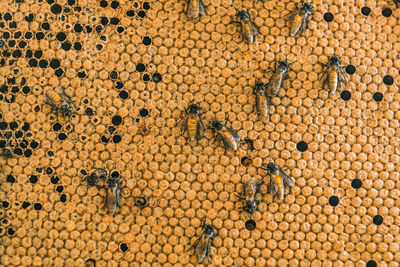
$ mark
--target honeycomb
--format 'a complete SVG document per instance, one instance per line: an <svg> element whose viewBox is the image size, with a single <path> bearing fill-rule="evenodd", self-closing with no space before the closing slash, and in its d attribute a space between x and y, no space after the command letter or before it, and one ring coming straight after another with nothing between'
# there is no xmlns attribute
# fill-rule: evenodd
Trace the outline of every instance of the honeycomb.
<svg viewBox="0 0 400 267"><path fill-rule="evenodd" d="M399 207L400 171L400 119L398 79L400 41L399 12L394 1L313 0L314 11L307 30L298 37L290 37L288 15L295 9L295 2L288 0L203 1L208 14L193 22L185 15L185 0L154 1L90 0L1 0L0 5L0 144L2 154L0 158L0 265L8 266L198 266L197 258L189 248L202 233L202 220L214 226L217 234L211 246L211 261L202 263L214 266L397 266L400 261ZM285 58L292 65L279 96L273 98L269 119L256 118L253 90L256 80L268 81L276 61ZM104 209L105 189L87 185L86 177L97 168L102 168L122 182L120 189L121 202L114 217ZM271 160L297 181L282 201L266 193L270 177L260 167ZM208 126L212 118L225 122L243 138L253 139L254 151L243 145L236 151L225 151ZM322 65L334 54L339 56L349 82L334 95L321 86ZM190 142L177 125L191 101L200 105L206 129L198 142ZM237 196L243 193L243 183L251 177L261 180L258 209L251 217L243 211L243 202ZM45 91L61 89L73 102L75 113L71 118L58 116L46 102ZM248 44L240 37L240 27L232 22L240 9L248 11L259 32L254 43Z"/></svg>

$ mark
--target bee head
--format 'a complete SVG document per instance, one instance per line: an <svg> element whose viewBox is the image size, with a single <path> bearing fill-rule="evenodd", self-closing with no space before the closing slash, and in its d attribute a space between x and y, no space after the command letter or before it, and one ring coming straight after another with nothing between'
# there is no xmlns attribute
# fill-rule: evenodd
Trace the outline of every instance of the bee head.
<svg viewBox="0 0 400 267"><path fill-rule="evenodd" d="M332 56L331 56L329 60L331 64L334 64L335 65L339 63L339 57L335 55L334 55Z"/></svg>
<svg viewBox="0 0 400 267"><path fill-rule="evenodd" d="M278 169L277 165L273 162L269 162L267 166L268 170L272 172L273 171L279 170Z"/></svg>
<svg viewBox="0 0 400 267"><path fill-rule="evenodd" d="M13 154L12 153L10 149L6 148L4 148L3 151L3 155L8 158L11 158Z"/></svg>
<svg viewBox="0 0 400 267"><path fill-rule="evenodd" d="M248 13L244 10L240 10L237 14L237 16L241 19L249 19L250 17Z"/></svg>
<svg viewBox="0 0 400 267"><path fill-rule="evenodd" d="M311 12L312 11L314 7L308 3L305 3L303 6L304 11L309 12Z"/></svg>
<svg viewBox="0 0 400 267"><path fill-rule="evenodd" d="M88 184L88 185L92 186L96 185L97 181L98 181L98 177L92 174L93 175L88 175L86 178L86 180Z"/></svg>
<svg viewBox="0 0 400 267"><path fill-rule="evenodd" d="M99 168L100 169L96 169L92 175L92 176L96 176L98 178L105 179L107 176L107 171L105 169Z"/></svg>
<svg viewBox="0 0 400 267"><path fill-rule="evenodd" d="M213 120L212 123L212 127L217 130L219 130L223 128L223 124L217 120Z"/></svg>
<svg viewBox="0 0 400 267"><path fill-rule="evenodd" d="M63 104L61 107L62 112L64 115L69 117L72 116L72 108L71 106L67 104Z"/></svg>
<svg viewBox="0 0 400 267"><path fill-rule="evenodd" d="M289 69L290 65L286 60L280 60L279 63L279 68L285 71L287 71Z"/></svg>
<svg viewBox="0 0 400 267"><path fill-rule="evenodd" d="M264 87L265 89L265 84L263 82L259 81L257 81L255 85L255 86L254 90L257 91L261 91L265 90Z"/></svg>
<svg viewBox="0 0 400 267"><path fill-rule="evenodd" d="M111 177L108 179L108 183L109 187L116 187L118 184L118 178L115 177Z"/></svg>
<svg viewBox="0 0 400 267"><path fill-rule="evenodd" d="M204 233L207 235L212 236L214 233L215 229L212 225L208 224L205 224L203 228L204 229Z"/></svg>
<svg viewBox="0 0 400 267"><path fill-rule="evenodd" d="M255 202L251 201L246 201L245 211L251 214L255 212L256 207Z"/></svg>
<svg viewBox="0 0 400 267"><path fill-rule="evenodd" d="M192 104L189 105L189 109L188 112L193 114L197 114L200 109L200 106L197 104L192 103Z"/></svg>

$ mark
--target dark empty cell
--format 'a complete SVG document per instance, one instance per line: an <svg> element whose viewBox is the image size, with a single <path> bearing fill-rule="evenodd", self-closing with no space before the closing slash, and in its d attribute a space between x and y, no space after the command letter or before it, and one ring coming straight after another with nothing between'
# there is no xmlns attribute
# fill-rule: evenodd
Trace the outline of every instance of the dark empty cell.
<svg viewBox="0 0 400 267"><path fill-rule="evenodd" d="M100 19L100 23L105 26L109 23L109 19L107 17L103 17Z"/></svg>
<svg viewBox="0 0 400 267"><path fill-rule="evenodd" d="M13 92L14 94L19 92L19 87L15 86L13 86L11 90L12 94Z"/></svg>
<svg viewBox="0 0 400 267"><path fill-rule="evenodd" d="M8 131L4 133L4 137L7 139L10 139L12 136L12 132L10 131Z"/></svg>
<svg viewBox="0 0 400 267"><path fill-rule="evenodd" d="M60 14L62 10L62 7L60 6L61 5L55 4L51 6L51 9L52 13L56 14Z"/></svg>
<svg viewBox="0 0 400 267"><path fill-rule="evenodd" d="M63 69L60 68L55 71L55 75L58 77L61 77L64 73Z"/></svg>
<svg viewBox="0 0 400 267"><path fill-rule="evenodd" d="M112 1L110 6L114 9L117 9L119 6L120 5L118 1Z"/></svg>
<svg viewBox="0 0 400 267"><path fill-rule="evenodd" d="M16 139L17 138L21 138L23 136L23 132L21 131L16 131L15 134Z"/></svg>
<svg viewBox="0 0 400 267"><path fill-rule="evenodd" d="M10 22L9 24L9 28L14 29L18 28L17 27L17 23L15 22Z"/></svg>
<svg viewBox="0 0 400 267"><path fill-rule="evenodd" d="M61 133L58 135L58 139L62 141L63 140L67 139L67 135L65 133Z"/></svg>
<svg viewBox="0 0 400 267"><path fill-rule="evenodd" d="M18 123L14 121L12 122L10 122L9 125L10 129L13 130L17 128L18 128Z"/></svg>
<svg viewBox="0 0 400 267"><path fill-rule="evenodd" d="M129 96L128 92L124 90L119 93L119 97L122 99L127 99Z"/></svg>
<svg viewBox="0 0 400 267"><path fill-rule="evenodd" d="M7 219L3 219L2 222L3 224L7 224L8 222L8 220Z"/></svg>
<svg viewBox="0 0 400 267"><path fill-rule="evenodd" d="M82 8L80 7L74 7L74 11L81 12L82 10Z"/></svg>
<svg viewBox="0 0 400 267"><path fill-rule="evenodd" d="M56 122L53 126L53 130L55 131L57 131L61 130L62 126L61 124L57 122L57 124Z"/></svg>
<svg viewBox="0 0 400 267"><path fill-rule="evenodd" d="M0 39L0 48L5 46L5 42L4 41Z"/></svg>
<svg viewBox="0 0 400 267"><path fill-rule="evenodd" d="M103 0L101 1L100 2L100 6L104 8L108 6L108 2L104 0Z"/></svg>
<svg viewBox="0 0 400 267"><path fill-rule="evenodd" d="M25 85L26 81L26 78L24 77L22 77L20 83L20 85Z"/></svg>
<svg viewBox="0 0 400 267"><path fill-rule="evenodd" d="M9 202L5 201L2 202L2 207L4 208L8 208L9 206Z"/></svg>
<svg viewBox="0 0 400 267"><path fill-rule="evenodd" d="M241 160L241 164L246 167L249 167L252 163L252 159L248 157L243 157Z"/></svg>
<svg viewBox="0 0 400 267"><path fill-rule="evenodd" d="M16 180L15 179L13 175L9 174L6 179L6 181L11 183L15 183Z"/></svg>
<svg viewBox="0 0 400 267"><path fill-rule="evenodd" d="M371 260L367 262L366 267L377 267L377 263L375 261Z"/></svg>
<svg viewBox="0 0 400 267"><path fill-rule="evenodd" d="M118 171L113 171L111 174L111 177L113 178L117 178L121 175L120 174Z"/></svg>
<svg viewBox="0 0 400 267"><path fill-rule="evenodd" d="M146 108L142 108L139 113L141 117L147 117L149 114L148 110Z"/></svg>
<svg viewBox="0 0 400 267"><path fill-rule="evenodd" d="M144 10L149 10L150 8L150 4L147 2L143 2L142 7Z"/></svg>
<svg viewBox="0 0 400 267"><path fill-rule="evenodd" d="M359 179L353 179L355 180L351 181L351 187L355 188L353 189L357 189L361 188L362 184L361 180Z"/></svg>
<svg viewBox="0 0 400 267"><path fill-rule="evenodd" d="M28 131L30 128L30 127L29 123L25 122L24 123L22 127L23 132L24 131Z"/></svg>
<svg viewBox="0 0 400 267"><path fill-rule="evenodd" d="M21 142L20 145L20 147L24 149L27 148L27 144L25 142Z"/></svg>
<svg viewBox="0 0 400 267"><path fill-rule="evenodd" d="M18 39L19 38L23 35L22 34L20 31L18 31L14 33L14 38Z"/></svg>
<svg viewBox="0 0 400 267"><path fill-rule="evenodd" d="M25 35L25 39L31 39L33 36L34 35L30 32L26 32Z"/></svg>
<svg viewBox="0 0 400 267"><path fill-rule="evenodd" d="M41 173L42 173L43 169L44 168L36 168L36 172Z"/></svg>
<svg viewBox="0 0 400 267"><path fill-rule="evenodd" d="M144 81L146 82L150 80L150 75L146 73L145 75L144 73L142 78L143 80Z"/></svg>
<svg viewBox="0 0 400 267"><path fill-rule="evenodd" d="M27 208L31 205L29 202L24 201L22 205L22 208L26 209Z"/></svg>
<svg viewBox="0 0 400 267"><path fill-rule="evenodd" d="M109 75L111 79L117 79L119 75L118 72L114 71L111 71Z"/></svg>
<svg viewBox="0 0 400 267"><path fill-rule="evenodd" d="M43 34L45 33L39 32L36 33L36 39L38 40L40 40L44 39L45 35Z"/></svg>
<svg viewBox="0 0 400 267"><path fill-rule="evenodd" d="M45 174L51 175L53 173L53 169L51 167L47 167L45 172L47 173Z"/></svg>
<svg viewBox="0 0 400 267"><path fill-rule="evenodd" d="M5 100L7 103L14 103L15 102L15 98L16 98L14 94L12 95L10 96L12 97L6 97Z"/></svg>
<svg viewBox="0 0 400 267"><path fill-rule="evenodd" d="M56 69L60 67L60 61L57 59L52 59L50 62L50 67L54 69Z"/></svg>
<svg viewBox="0 0 400 267"><path fill-rule="evenodd" d="M9 40L8 43L9 48L10 47L14 47L16 43L15 40Z"/></svg>
<svg viewBox="0 0 400 267"><path fill-rule="evenodd" d="M52 4L54 3L54 0L47 0L47 3L51 5Z"/></svg>
<svg viewBox="0 0 400 267"><path fill-rule="evenodd" d="M377 215L373 217L373 223L376 225L381 225L383 222L383 217L379 215Z"/></svg>
<svg viewBox="0 0 400 267"><path fill-rule="evenodd" d="M35 175L31 175L29 179L29 182L34 184L37 183L38 179L39 178Z"/></svg>
<svg viewBox="0 0 400 267"><path fill-rule="evenodd" d="M49 30L50 28L50 24L46 22L44 23L42 23L41 28L45 30Z"/></svg>
<svg viewBox="0 0 400 267"><path fill-rule="evenodd" d="M13 228L8 228L7 233L12 236L13 234L14 236L15 230Z"/></svg>
<svg viewBox="0 0 400 267"><path fill-rule="evenodd" d="M25 95L26 94L30 93L30 88L28 86L24 86L22 89L22 91Z"/></svg>
<svg viewBox="0 0 400 267"><path fill-rule="evenodd" d="M144 18L146 16L146 12L141 10L138 12L138 16L141 18Z"/></svg>
<svg viewBox="0 0 400 267"><path fill-rule="evenodd" d="M51 157L55 155L54 154L52 151L48 151L47 154L50 158Z"/></svg>
<svg viewBox="0 0 400 267"><path fill-rule="evenodd" d="M354 74L356 70L355 66L351 65L347 65L346 69L345 69L348 74Z"/></svg>
<svg viewBox="0 0 400 267"><path fill-rule="evenodd" d="M75 4L77 2L74 0L69 0L67 1L69 6L70 4L71 6Z"/></svg>
<svg viewBox="0 0 400 267"><path fill-rule="evenodd" d="M92 27L88 25L86 26L85 27L87 33L91 33L92 31Z"/></svg>
<svg viewBox="0 0 400 267"><path fill-rule="evenodd" d="M98 33L101 33L102 32L104 27L101 25L97 25L96 28L95 28Z"/></svg>
<svg viewBox="0 0 400 267"><path fill-rule="evenodd" d="M117 32L120 33L124 32L125 28L123 26L119 26L118 28L117 26Z"/></svg>
<svg viewBox="0 0 400 267"><path fill-rule="evenodd" d="M85 78L86 76L86 72L85 71L81 71L77 73L77 76L80 78Z"/></svg>
<svg viewBox="0 0 400 267"><path fill-rule="evenodd" d="M64 32L60 32L58 33L57 33L56 37L58 41L62 42L63 41L66 39L66 34Z"/></svg>
<svg viewBox="0 0 400 267"><path fill-rule="evenodd" d="M7 142L4 140L0 140L0 148L4 148L5 147Z"/></svg>
<svg viewBox="0 0 400 267"><path fill-rule="evenodd" d="M109 142L109 138L103 135L101 138L101 141L105 143L108 143Z"/></svg>
<svg viewBox="0 0 400 267"><path fill-rule="evenodd" d="M91 109L93 108L87 108L86 107L85 114L89 116L93 116L94 114L93 110Z"/></svg>
<svg viewBox="0 0 400 267"><path fill-rule="evenodd" d="M109 126L108 128L108 132L111 134L113 134L115 132L116 128L112 126Z"/></svg>
<svg viewBox="0 0 400 267"><path fill-rule="evenodd" d="M15 50L14 52L13 50L12 56L15 58L20 58L22 56L22 52L19 50Z"/></svg>
<svg viewBox="0 0 400 267"><path fill-rule="evenodd" d="M69 51L70 50L72 45L70 44L72 43L67 42L63 42L61 45L62 49L66 50L64 51Z"/></svg>
<svg viewBox="0 0 400 267"><path fill-rule="evenodd" d="M135 121L137 123L141 122L140 121L140 118L136 118Z"/></svg>
<svg viewBox="0 0 400 267"><path fill-rule="evenodd" d="M37 210L41 210L42 208L42 204L38 203L35 203L34 205L34 209Z"/></svg>
<svg viewBox="0 0 400 267"><path fill-rule="evenodd" d="M29 66L32 67L37 67L38 63L39 62L35 59L30 59L28 62Z"/></svg>
<svg viewBox="0 0 400 267"><path fill-rule="evenodd" d="M83 28L81 24L76 24L74 27L74 31L79 33L80 32L84 31L83 30Z"/></svg>
<svg viewBox="0 0 400 267"><path fill-rule="evenodd" d="M56 189L57 192L60 193L64 190L64 187L62 186L57 186Z"/></svg>
<svg viewBox="0 0 400 267"><path fill-rule="evenodd" d="M302 141L298 142L300 143L297 143L296 147L299 151L303 152L307 150L308 148L308 144L306 142Z"/></svg>
<svg viewBox="0 0 400 267"><path fill-rule="evenodd" d="M383 77L383 81L385 85L392 85L394 82L394 80L392 76L388 75L387 75Z"/></svg>
<svg viewBox="0 0 400 267"><path fill-rule="evenodd" d="M3 38L5 39L9 39L10 37L10 33L8 32L3 32Z"/></svg>
<svg viewBox="0 0 400 267"><path fill-rule="evenodd" d="M345 90L343 92L342 90L341 97L342 99L346 101L350 100L351 96L351 93L349 91Z"/></svg>
<svg viewBox="0 0 400 267"><path fill-rule="evenodd" d="M8 86L7 85L4 85L0 86L0 92L2 93L4 93L8 92Z"/></svg>
<svg viewBox="0 0 400 267"><path fill-rule="evenodd" d="M63 203L65 203L67 200L65 193L64 195L63 193L60 197L60 201Z"/></svg>
<svg viewBox="0 0 400 267"><path fill-rule="evenodd" d="M86 259L85 265L88 266L96 266L96 260L92 259L88 259L87 261Z"/></svg>
<svg viewBox="0 0 400 267"><path fill-rule="evenodd" d="M32 14L27 14L29 15L25 16L25 20L28 22L32 22L34 19L34 15Z"/></svg>
<svg viewBox="0 0 400 267"><path fill-rule="evenodd" d="M383 97L383 94L379 92L376 92L375 94L374 92L373 99L378 102L382 101Z"/></svg>
<svg viewBox="0 0 400 267"><path fill-rule="evenodd" d="M120 246L120 248L122 252L126 252L129 248L126 243L121 243Z"/></svg>
<svg viewBox="0 0 400 267"><path fill-rule="evenodd" d="M39 143L37 141L33 140L32 140L30 144L30 146L32 149L36 149L39 145Z"/></svg>
<svg viewBox="0 0 400 267"><path fill-rule="evenodd" d="M152 40L149 36L145 36L144 38L143 36L142 43L147 46L151 44Z"/></svg>
<svg viewBox="0 0 400 267"><path fill-rule="evenodd" d="M136 70L140 72L144 72L146 68L144 64L142 63L138 63L136 66Z"/></svg>
<svg viewBox="0 0 400 267"><path fill-rule="evenodd" d="M87 171L83 169L81 169L80 172L82 175L87 175Z"/></svg>
<svg viewBox="0 0 400 267"><path fill-rule="evenodd" d="M99 49L99 51L103 49L103 45L101 44L97 44L96 47L98 51Z"/></svg>
<svg viewBox="0 0 400 267"><path fill-rule="evenodd" d="M255 229L256 227L256 222L253 220L248 220L245 222L245 226L247 230L251 231Z"/></svg>
<svg viewBox="0 0 400 267"><path fill-rule="evenodd" d="M78 51L80 51L82 48L82 44L79 42L75 42L74 45L74 49Z"/></svg>
<svg viewBox="0 0 400 267"><path fill-rule="evenodd" d="M4 14L4 20L7 21L12 20L12 15L11 14L7 12L7 13Z"/></svg>
<svg viewBox="0 0 400 267"><path fill-rule="evenodd" d="M124 85L121 81L117 81L119 82L116 82L115 87L117 89L121 89L125 86Z"/></svg>
<svg viewBox="0 0 400 267"><path fill-rule="evenodd" d="M117 126L121 124L122 122L122 118L120 116L116 115L117 116L112 117L112 121L113 125Z"/></svg>
<svg viewBox="0 0 400 267"><path fill-rule="evenodd" d="M30 58L33 56L33 52L31 50L27 50L26 53L25 57Z"/></svg>
<svg viewBox="0 0 400 267"><path fill-rule="evenodd" d="M153 81L157 83L161 81L162 79L162 78L161 74L158 73L154 73L153 76Z"/></svg>
<svg viewBox="0 0 400 267"><path fill-rule="evenodd" d="M132 10L128 10L126 13L126 14L128 17L132 17L135 16L135 12Z"/></svg>
<svg viewBox="0 0 400 267"><path fill-rule="evenodd" d="M117 25L120 21L118 18L114 17L112 19L111 17L110 24L115 25Z"/></svg>
<svg viewBox="0 0 400 267"><path fill-rule="evenodd" d="M366 16L367 16L371 13L371 9L368 7L364 7L361 9L361 13Z"/></svg>
<svg viewBox="0 0 400 267"><path fill-rule="evenodd" d="M48 67L48 63L47 60L45 60L43 59L39 61L39 65L41 68L45 68Z"/></svg>
<svg viewBox="0 0 400 267"><path fill-rule="evenodd" d="M119 143L122 139L120 135L114 135L113 138L112 137L114 143Z"/></svg>
<svg viewBox="0 0 400 267"><path fill-rule="evenodd" d="M137 2L136 2L132 5L136 8L138 8L138 6L139 6Z"/></svg>
<svg viewBox="0 0 400 267"><path fill-rule="evenodd" d="M15 84L16 82L15 77L7 77L7 83L10 84Z"/></svg>
<svg viewBox="0 0 400 267"><path fill-rule="evenodd" d="M329 199L329 204L332 206L337 206L339 202L339 198L336 196L331 196Z"/></svg>
<svg viewBox="0 0 400 267"><path fill-rule="evenodd" d="M34 110L35 112L39 112L40 110L40 106L36 105L38 106L35 106Z"/></svg>

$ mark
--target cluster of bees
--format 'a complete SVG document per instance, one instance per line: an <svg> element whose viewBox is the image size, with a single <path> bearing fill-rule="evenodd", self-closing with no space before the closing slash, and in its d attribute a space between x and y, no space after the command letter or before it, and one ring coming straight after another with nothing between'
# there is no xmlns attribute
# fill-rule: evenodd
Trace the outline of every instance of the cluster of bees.
<svg viewBox="0 0 400 267"><path fill-rule="evenodd" d="M256 115L263 119L268 117L272 98L278 95L282 87L284 81L288 76L288 72L291 64L284 60L279 60L275 65L275 69L268 83L264 83L260 81L256 81L254 89L254 93L256 98ZM295 185L294 179L285 174L285 170L280 169L274 162L269 162L266 166L260 167L270 175L270 181L267 192L272 194L273 198L276 196L282 200L285 194L285 190L289 189ZM346 67L340 65L340 60L338 56L334 55L328 58L328 64L320 63L323 67L323 73L321 78L323 87L327 84L332 94L336 93L337 89L348 82L348 81L342 69ZM193 141L201 138L201 131L205 128L202 119L199 105L191 103L185 112L186 116L183 122L182 128L183 132L187 131L189 140ZM307 29L309 21L312 15L313 6L307 2L303 2L302 8L297 6L291 14L291 22L289 35L293 37L299 35ZM199 263L203 262L206 257L210 260L210 247L216 235L216 229L211 225L207 224L203 221L203 231L201 235L190 248L195 250ZM211 123L211 128L216 134L216 140L222 141L223 145L226 150L231 150L236 151L240 143L245 142L241 140L238 134L220 121L214 120ZM258 204L257 195L262 182L253 177L244 183L244 192L237 197L245 203L243 209L250 215L254 213ZM250 44L255 41L256 36L259 32L256 25L254 25L250 16L245 10L241 10L236 14L240 21L231 21L240 25L240 33L243 40ZM199 20L200 16L207 14L202 0L188 0L186 11L187 15L195 21ZM400 4L400 0L395 0L396 4Z"/></svg>

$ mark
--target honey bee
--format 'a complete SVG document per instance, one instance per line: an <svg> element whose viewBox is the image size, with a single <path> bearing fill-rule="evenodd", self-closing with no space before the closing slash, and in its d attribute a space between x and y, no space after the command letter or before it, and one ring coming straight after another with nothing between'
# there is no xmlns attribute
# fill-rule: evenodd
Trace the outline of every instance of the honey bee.
<svg viewBox="0 0 400 267"><path fill-rule="evenodd" d="M239 136L236 132L232 130L222 123L217 120L213 120L212 123L212 128L217 134L215 140L220 139L221 139L223 143L226 150L232 150L236 151L238 148L238 144L241 140Z"/></svg>
<svg viewBox="0 0 400 267"><path fill-rule="evenodd" d="M400 6L400 0L393 0L393 1L397 8L399 8Z"/></svg>
<svg viewBox="0 0 400 267"><path fill-rule="evenodd" d="M281 201L284 197L285 193L285 188L289 189L295 185L295 181L284 173L284 170L280 169L275 163L272 162L268 163L267 167L261 167L269 173L270 177L270 183L268 187L268 192L272 194L273 198L274 198L276 194Z"/></svg>
<svg viewBox="0 0 400 267"><path fill-rule="evenodd" d="M196 104L192 103L191 103L186 111L187 116L186 117L183 122L182 127L182 131L185 132L187 131L189 140L192 141L200 139L200 131L205 128L202 119L201 120L200 106Z"/></svg>
<svg viewBox="0 0 400 267"><path fill-rule="evenodd" d="M101 179L105 179L107 176L107 171L105 169L99 168L98 168L90 175L86 176L85 181L91 186L97 185L98 181Z"/></svg>
<svg viewBox="0 0 400 267"><path fill-rule="evenodd" d="M306 2L303 2L303 6L300 8L295 4L296 8L295 9L292 13L291 20L290 32L290 36L295 36L302 33L305 29L307 29L310 18L312 14L313 6Z"/></svg>
<svg viewBox="0 0 400 267"><path fill-rule="evenodd" d="M243 195L237 195L241 200L245 200L245 205L243 208L249 215L253 214L256 210L256 207L258 203L256 196L259 190L259 187L262 183L255 178L253 177L248 180L248 181L244 183L244 190Z"/></svg>
<svg viewBox="0 0 400 267"><path fill-rule="evenodd" d="M285 60L281 60L277 62L275 62L275 70L270 80L266 86L266 93L269 98L274 97L278 95L283 84L284 80L288 75L287 73L289 69L291 64L290 64Z"/></svg>
<svg viewBox="0 0 400 267"><path fill-rule="evenodd" d="M265 118L269 116L268 111L269 113L270 99L267 95L266 89L264 83L260 81L257 81L255 85L254 92L256 96L256 105L257 115L263 118Z"/></svg>
<svg viewBox="0 0 400 267"><path fill-rule="evenodd" d="M72 102L63 92L60 94L54 91L50 90L49 89L46 93L47 98L46 103L50 105L54 109L55 109L57 113L61 113L63 117L64 116L71 117L73 113Z"/></svg>
<svg viewBox="0 0 400 267"><path fill-rule="evenodd" d="M320 64L324 66L324 70L323 74L321 78L322 82L322 87L327 83L330 90L332 94L335 94L337 89L340 88L342 82L346 85L348 81L342 69L346 67L345 66L341 66L339 57L335 55L332 55L328 60L328 64L320 63Z"/></svg>
<svg viewBox="0 0 400 267"><path fill-rule="evenodd" d="M120 196L119 191L120 183L117 178L111 177L108 180L108 186L106 189L105 207L108 211L110 214L115 215L118 205L119 207L120 201Z"/></svg>
<svg viewBox="0 0 400 267"><path fill-rule="evenodd" d="M240 10L237 14L238 18L239 16L240 21L232 21L232 23L236 23L240 24L241 28L241 35L244 40L248 43L253 43L257 34L259 33L257 28L253 23L251 19L249 14L244 10Z"/></svg>
<svg viewBox="0 0 400 267"><path fill-rule="evenodd" d="M186 12L187 16L191 18L196 21L200 19L198 18L202 15L206 15L206 11L203 3L202 0L188 0L187 5Z"/></svg>
<svg viewBox="0 0 400 267"><path fill-rule="evenodd" d="M210 262L211 260L210 253L210 249L213 241L216 236L216 229L212 225L208 224L205 223L205 218L204 218L202 226L203 230L202 234L188 250L193 249L199 263L202 263L206 257L207 257Z"/></svg>

